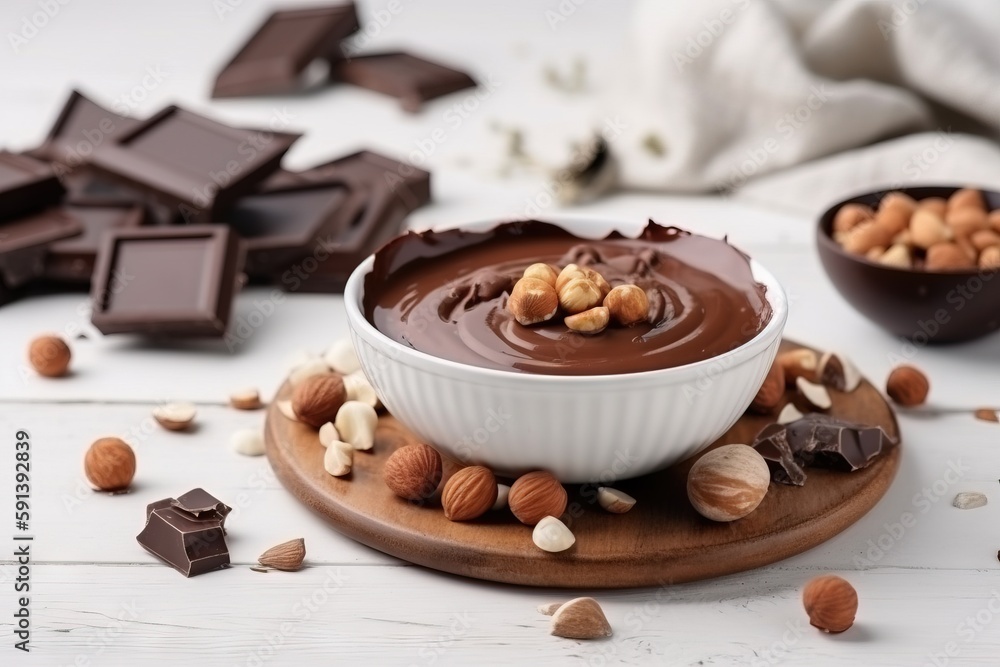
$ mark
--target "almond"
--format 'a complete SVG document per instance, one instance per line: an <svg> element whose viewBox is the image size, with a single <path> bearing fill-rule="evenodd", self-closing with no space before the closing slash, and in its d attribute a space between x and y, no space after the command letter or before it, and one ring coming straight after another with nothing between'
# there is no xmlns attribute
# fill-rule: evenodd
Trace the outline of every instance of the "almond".
<svg viewBox="0 0 1000 667"><path fill-rule="evenodd" d="M340 409L346 400L346 389L341 375L329 372L324 374L311 376L304 380L294 388L292 398L292 407L299 420L316 428L335 420Z"/></svg>
<svg viewBox="0 0 1000 667"><path fill-rule="evenodd" d="M768 414L774 411L784 398L785 388L785 370L779 363L773 362L762 384L750 405L751 411L761 414Z"/></svg>
<svg viewBox="0 0 1000 667"><path fill-rule="evenodd" d="M514 515L523 523L529 525L535 525L545 516L559 517L565 512L568 500L567 492L560 482L550 473L543 471L535 471L524 475L517 479L512 486L508 498L509 506Z"/></svg>
<svg viewBox="0 0 1000 667"><path fill-rule="evenodd" d="M303 538L299 538L271 547L259 556L258 561L260 565L284 571L295 571L301 568L306 552Z"/></svg>
<svg viewBox="0 0 1000 667"><path fill-rule="evenodd" d="M441 500L446 518L452 521L464 521L478 518L491 509L497 498L498 489L495 477L489 469L482 466L470 466L457 471L446 483L443 490Z"/></svg>
<svg viewBox="0 0 1000 667"><path fill-rule="evenodd" d="M421 501L433 495L439 485L442 475L442 462L440 454L427 444L412 444L398 449L387 459L383 469L383 475L387 486L399 497L414 501Z"/></svg>
<svg viewBox="0 0 1000 667"><path fill-rule="evenodd" d="M561 605L553 612L550 631L552 635L572 639L593 639L612 636L613 631L601 607L594 598L580 597L569 601Z"/></svg>

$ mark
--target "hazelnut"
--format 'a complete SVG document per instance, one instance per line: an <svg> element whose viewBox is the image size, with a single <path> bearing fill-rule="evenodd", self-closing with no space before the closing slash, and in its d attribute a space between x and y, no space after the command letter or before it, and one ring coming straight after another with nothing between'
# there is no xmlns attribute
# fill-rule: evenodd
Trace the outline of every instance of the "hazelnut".
<svg viewBox="0 0 1000 667"><path fill-rule="evenodd" d="M536 263L527 267L522 274L522 278L532 278L540 280L547 283L555 288L558 271L550 265L545 263Z"/></svg>
<svg viewBox="0 0 1000 667"><path fill-rule="evenodd" d="M772 413L783 400L785 389L785 373L783 367L775 362L771 366L750 406L751 411L761 414Z"/></svg>
<svg viewBox="0 0 1000 667"><path fill-rule="evenodd" d="M877 260L881 264L897 268L907 269L911 269L913 264L911 254L907 246L898 243L893 245L882 254Z"/></svg>
<svg viewBox="0 0 1000 667"><path fill-rule="evenodd" d="M983 229L975 232L968 238L977 251L981 251L993 246L1000 246L1000 234L990 229Z"/></svg>
<svg viewBox="0 0 1000 667"><path fill-rule="evenodd" d="M31 341L28 351L29 362L38 374L47 377L58 377L66 374L71 360L71 350L63 339L54 335L42 335Z"/></svg>
<svg viewBox="0 0 1000 667"><path fill-rule="evenodd" d="M529 525L534 525L547 516L559 517L565 512L568 500L567 492L559 481L550 473L543 471L535 471L524 475L517 479L511 487L508 497L509 506L513 514L523 523Z"/></svg>
<svg viewBox="0 0 1000 667"><path fill-rule="evenodd" d="M917 209L921 209L928 210L934 213L939 217L944 218L946 214L948 206L947 200L941 197L930 197L917 201Z"/></svg>
<svg viewBox="0 0 1000 667"><path fill-rule="evenodd" d="M969 237L963 236L956 236L954 242L965 255L968 261L973 265L974 265L979 254Z"/></svg>
<svg viewBox="0 0 1000 667"><path fill-rule="evenodd" d="M844 392L852 392L861 384L861 374L855 365L845 356L829 351L821 356L817 373L818 379L823 384Z"/></svg>
<svg viewBox="0 0 1000 667"><path fill-rule="evenodd" d="M965 208L976 208L985 211L986 205L981 191L973 188L965 188L955 191L948 199L947 205L949 211Z"/></svg>
<svg viewBox="0 0 1000 667"><path fill-rule="evenodd" d="M927 209L919 209L911 218L909 230L912 244L920 248L926 249L935 244L949 240L953 237L953 233L942 218Z"/></svg>
<svg viewBox="0 0 1000 667"><path fill-rule="evenodd" d="M441 480L442 474L442 462L440 454L427 444L412 444L398 449L387 459L383 469L384 482L394 494L402 498L413 501L422 501L434 494Z"/></svg>
<svg viewBox="0 0 1000 667"><path fill-rule="evenodd" d="M786 385L794 388L797 378L803 377L810 381L816 381L819 357L815 351L803 347L790 351L779 353L776 358L776 363L783 368Z"/></svg>
<svg viewBox="0 0 1000 667"><path fill-rule="evenodd" d="M887 250L887 248L881 246L877 246L872 248L865 253L866 258L872 261L878 261L883 255Z"/></svg>
<svg viewBox="0 0 1000 667"><path fill-rule="evenodd" d="M974 267L975 263L969 256L958 244L945 242L936 244L927 249L927 254L925 260L925 268L929 271L941 271L966 269Z"/></svg>
<svg viewBox="0 0 1000 667"><path fill-rule="evenodd" d="M980 268L987 269L1000 269L1000 246L994 246L985 249L981 252L978 264Z"/></svg>
<svg viewBox="0 0 1000 667"><path fill-rule="evenodd" d="M374 437L378 422L378 416L376 411L371 405L358 401L345 401L337 412L333 427L342 441L350 444L357 450L368 451L374 446ZM326 425L321 424L320 428Z"/></svg>
<svg viewBox="0 0 1000 667"><path fill-rule="evenodd" d="M929 392L929 382L926 376L917 368L907 365L902 365L893 369L887 379L886 392L893 401L902 406L918 406L925 402Z"/></svg>
<svg viewBox="0 0 1000 667"><path fill-rule="evenodd" d="M583 269L576 264L572 263L567 265L561 270L556 279L555 288L557 292L562 290L563 287L573 279L582 278L586 278L586 274Z"/></svg>
<svg viewBox="0 0 1000 667"><path fill-rule="evenodd" d="M852 253L862 255L866 254L871 248L879 246L885 247L890 243L895 232L874 220L861 223L845 234L842 244L845 250Z"/></svg>
<svg viewBox="0 0 1000 667"><path fill-rule="evenodd" d="M593 282L598 288L600 290L602 299L607 296L611 289L611 286L603 276L595 270L589 268L584 269L585 277Z"/></svg>
<svg viewBox="0 0 1000 667"><path fill-rule="evenodd" d="M498 489L496 478L490 470L482 466L470 466L457 471L446 483L443 489L441 500L446 518L452 521L462 521L474 519L484 514L492 508L497 499Z"/></svg>
<svg viewBox="0 0 1000 667"><path fill-rule="evenodd" d="M329 373L308 377L294 388L292 399L292 409L299 420L317 429L327 422L335 421L338 412L346 400L346 391L342 377L338 374Z"/></svg>
<svg viewBox="0 0 1000 667"><path fill-rule="evenodd" d="M853 625L858 607L858 596L852 585L842 578L834 575L825 575L816 578L807 583L802 594L803 604L810 620L810 624L826 632L836 633L845 631Z"/></svg>
<svg viewBox="0 0 1000 667"><path fill-rule="evenodd" d="M164 428L171 431L183 431L188 429L193 423L197 413L196 405L188 402L171 402L155 407L152 412L154 419Z"/></svg>
<svg viewBox="0 0 1000 667"><path fill-rule="evenodd" d="M951 228L956 236L962 236L966 237L970 236L977 231L983 230L988 228L988 219L985 210L981 208L971 207L963 207L965 208L951 209L950 208L945 218L946 222Z"/></svg>
<svg viewBox="0 0 1000 667"><path fill-rule="evenodd" d="M630 495L622 491L608 487L598 487L597 496L598 502L602 508L611 513L618 514L622 514L626 513L632 509L636 503L636 499Z"/></svg>
<svg viewBox="0 0 1000 667"><path fill-rule="evenodd" d="M602 332L607 327L610 318L609 309L605 307L595 307L583 312L568 316L564 320L565 325L571 330L578 333L587 334L596 334Z"/></svg>
<svg viewBox="0 0 1000 667"><path fill-rule="evenodd" d="M875 221L894 235L902 231L907 228L911 217L915 209L915 206L908 206L897 199L890 200L891 194L883 200L883 205L881 205L875 215Z"/></svg>
<svg viewBox="0 0 1000 667"><path fill-rule="evenodd" d="M576 540L575 536L565 524L557 518L552 516L546 516L538 521L532 532L532 540L539 549L552 553L562 552L572 547Z"/></svg>
<svg viewBox="0 0 1000 667"><path fill-rule="evenodd" d="M574 278L565 284L558 292L558 303L570 315L582 312L600 304L602 300L602 296L599 287L592 281L586 278Z"/></svg>
<svg viewBox="0 0 1000 667"><path fill-rule="evenodd" d="M115 491L127 488L135 475L136 461L134 453L131 447L118 437L105 437L95 441L86 452L84 460L84 469L86 477L95 489L106 491Z"/></svg>
<svg viewBox="0 0 1000 667"><path fill-rule="evenodd" d="M757 508L767 493L770 482L770 473L767 463L754 448L741 444L732 444L719 447L708 452L697 460L688 473L687 491L690 502L698 513L711 520L725 522L739 519L749 514Z"/></svg>
<svg viewBox="0 0 1000 667"><path fill-rule="evenodd" d="M237 391L231 394L229 398L230 405L235 409L242 410L257 410L263 406L258 389L253 388L245 388Z"/></svg>
<svg viewBox="0 0 1000 667"><path fill-rule="evenodd" d="M996 232L1000 233L1000 208L989 213L987 218L990 227Z"/></svg>
<svg viewBox="0 0 1000 667"><path fill-rule="evenodd" d="M603 304L609 311L612 319L622 326L632 326L647 320L649 309L649 300L644 290L636 285L624 284L611 289L604 299Z"/></svg>
<svg viewBox="0 0 1000 667"><path fill-rule="evenodd" d="M919 203L910 196L902 192L894 191L885 195L880 201L878 207L878 211L897 211L905 214L907 218L914 213Z"/></svg>
<svg viewBox="0 0 1000 667"><path fill-rule="evenodd" d="M519 323L526 326L546 321L552 318L557 312L559 305L558 295L552 285L538 278L522 278L515 285L507 302L507 308Z"/></svg>
<svg viewBox="0 0 1000 667"><path fill-rule="evenodd" d="M849 203L840 207L835 214L834 218L833 227L833 232L846 232L853 228L862 222L874 218L874 211L868 206L864 204L854 203Z"/></svg>

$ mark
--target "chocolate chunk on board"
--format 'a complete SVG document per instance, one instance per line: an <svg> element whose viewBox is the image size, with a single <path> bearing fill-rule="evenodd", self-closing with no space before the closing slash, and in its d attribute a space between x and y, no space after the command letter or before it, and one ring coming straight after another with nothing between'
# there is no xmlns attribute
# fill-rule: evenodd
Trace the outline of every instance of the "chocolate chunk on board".
<svg viewBox="0 0 1000 667"><path fill-rule="evenodd" d="M345 205L346 227L334 240L323 239L315 246L323 251L320 255L308 256L274 277L288 291L336 293L342 291L351 272L372 252L402 231L408 214L431 199L430 173L370 151L362 151L304 171L286 174L285 182L314 183L335 181L348 183L352 194Z"/></svg>
<svg viewBox="0 0 1000 667"><path fill-rule="evenodd" d="M148 551L177 570L186 577L195 576L229 565L230 558L225 539L225 520L231 509L202 489L195 489L175 499L169 498L151 503L147 506L145 527L137 537L137 541Z"/></svg>
<svg viewBox="0 0 1000 667"><path fill-rule="evenodd" d="M46 160L60 163L61 170L69 170L81 165L87 161L92 153L114 142L116 137L133 129L140 121L134 118L118 114L105 108L87 97L77 90L72 90L47 137L41 145L29 152L33 156Z"/></svg>
<svg viewBox="0 0 1000 667"><path fill-rule="evenodd" d="M156 336L222 336L226 332L243 265L245 248L238 236L226 225L191 225L109 230L103 239L92 281L93 325L103 333L138 333Z"/></svg>
<svg viewBox="0 0 1000 667"><path fill-rule="evenodd" d="M101 241L105 232L112 229L135 228L145 224L147 215L144 207L138 204L95 200L84 202L68 202L62 207L83 224L83 234L52 243L48 248L45 260L44 278L58 282L81 284L89 284L94 270Z"/></svg>
<svg viewBox="0 0 1000 667"><path fill-rule="evenodd" d="M880 427L847 422L828 415L813 413L786 425L776 424L767 425L755 438L753 446L771 466L773 482L802 486L807 478L804 468L811 466L831 467L848 471L854 471L868 466L876 456L897 442Z"/></svg>
<svg viewBox="0 0 1000 667"><path fill-rule="evenodd" d="M216 220L241 197L252 193L260 183L278 168L281 158L300 135L266 130L234 128L171 105L117 138L117 141L94 153L90 161L94 167L115 180L145 192L161 203L177 210L184 222L195 223Z"/></svg>
<svg viewBox="0 0 1000 667"><path fill-rule="evenodd" d="M403 52L385 53L359 56L337 63L331 74L332 78L398 98L406 111L417 113L425 102L438 97L476 86L475 82L468 73Z"/></svg>
<svg viewBox="0 0 1000 667"><path fill-rule="evenodd" d="M217 98L286 93L293 92L303 87L303 73L309 64L318 58L337 60L341 58L340 42L359 28L355 5L350 4L295 10L277 11L272 13L217 76L211 96Z"/></svg>
<svg viewBox="0 0 1000 667"><path fill-rule="evenodd" d="M49 246L55 242L79 235L85 230L80 220L68 210L63 207L55 206L8 221L0 223L0 280L9 288L15 288L43 275Z"/></svg>
<svg viewBox="0 0 1000 667"><path fill-rule="evenodd" d="M26 155L0 151L0 225L4 224L4 220L16 219L27 213L45 208L57 204L66 191L51 167L46 163Z"/></svg>
<svg viewBox="0 0 1000 667"><path fill-rule="evenodd" d="M347 183L331 179L330 182L290 184L271 186L266 184L257 194L241 199L223 220L238 232L246 241L247 249L246 271L249 276L268 278L282 271L291 264L313 253L318 244L334 242L351 221L348 203L352 193Z"/></svg>

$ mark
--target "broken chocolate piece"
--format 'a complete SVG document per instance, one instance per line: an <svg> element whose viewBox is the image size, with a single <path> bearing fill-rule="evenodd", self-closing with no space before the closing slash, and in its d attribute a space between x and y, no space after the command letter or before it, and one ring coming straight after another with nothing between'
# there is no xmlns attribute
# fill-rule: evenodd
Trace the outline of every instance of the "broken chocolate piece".
<svg viewBox="0 0 1000 667"><path fill-rule="evenodd" d="M804 468L811 466L829 467L851 471L867 467L878 454L898 442L880 427L852 423L824 414L809 414L785 425L773 424L766 426L756 437L752 446L771 464L773 482L802 486L807 478Z"/></svg>
<svg viewBox="0 0 1000 667"><path fill-rule="evenodd" d="M0 151L0 220L16 219L27 213L45 208L57 204L65 192L56 175L49 165L26 155Z"/></svg>
<svg viewBox="0 0 1000 667"><path fill-rule="evenodd" d="M271 14L220 73L214 83L212 98L233 97L294 92L301 87L303 72L311 62L319 58L337 60L341 58L340 41L359 29L357 13L353 3L340 5L294 10L277 11Z"/></svg>
<svg viewBox="0 0 1000 667"><path fill-rule="evenodd" d="M229 565L230 558L225 539L224 521L231 508L201 489L195 489L175 499L170 498L157 501L147 506L145 527L137 537L137 541L148 551L176 569L188 578Z"/></svg>
<svg viewBox="0 0 1000 667"><path fill-rule="evenodd" d="M93 324L104 334L132 332L153 335L194 336L222 336L227 328L242 269L245 248L239 237L226 225L146 227L109 230L104 236L92 282Z"/></svg>
<svg viewBox="0 0 1000 667"><path fill-rule="evenodd" d="M91 155L91 165L108 177L145 192L157 201L178 211L186 223L216 221L241 197L252 193L260 183L276 170L283 155L300 135L279 132L231 127L175 106L170 106L118 137L116 141Z"/></svg>
<svg viewBox="0 0 1000 667"><path fill-rule="evenodd" d="M477 86L475 82L467 73L403 52L391 52L380 54L360 56L337 63L331 78L343 81L400 99L403 109L410 112L419 111L424 102L453 92Z"/></svg>
<svg viewBox="0 0 1000 667"><path fill-rule="evenodd" d="M63 208L80 221L83 227L83 234L53 243L48 247L45 262L45 278L59 282L89 284L94 270L101 240L106 230L139 227L145 223L145 210L141 205L94 201L85 203L67 203Z"/></svg>
<svg viewBox="0 0 1000 667"><path fill-rule="evenodd" d="M65 208L56 206L9 221L0 224L0 278L8 288L18 287L44 274L46 256L51 243L79 235L85 230L78 218Z"/></svg>
<svg viewBox="0 0 1000 667"><path fill-rule="evenodd" d="M93 152L113 143L116 137L133 129L140 121L131 117L120 115L103 107L76 90L72 90L43 144L29 152L33 157L59 163L56 171L72 169L85 163Z"/></svg>

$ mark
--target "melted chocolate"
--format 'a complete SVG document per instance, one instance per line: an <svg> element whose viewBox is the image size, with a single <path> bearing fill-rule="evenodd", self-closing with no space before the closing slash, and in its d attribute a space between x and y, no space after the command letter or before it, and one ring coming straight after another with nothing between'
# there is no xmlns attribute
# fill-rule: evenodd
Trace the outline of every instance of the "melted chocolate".
<svg viewBox="0 0 1000 667"><path fill-rule="evenodd" d="M636 239L614 232L602 240L584 240L553 224L532 221L501 224L488 232L447 231L412 233L399 237L377 252L373 269L366 278L363 308L367 318L379 331L398 342L437 357L485 368L553 375L610 375L674 367L715 357L748 342L762 330L772 315L763 286L753 279L747 256L725 242L650 223ZM569 331L560 314L548 322L528 327L516 322L505 306L511 288L528 264L545 261L561 268L570 262L595 269L613 286L631 282L646 290L650 303L649 321L627 328L613 326L592 337Z"/></svg>

